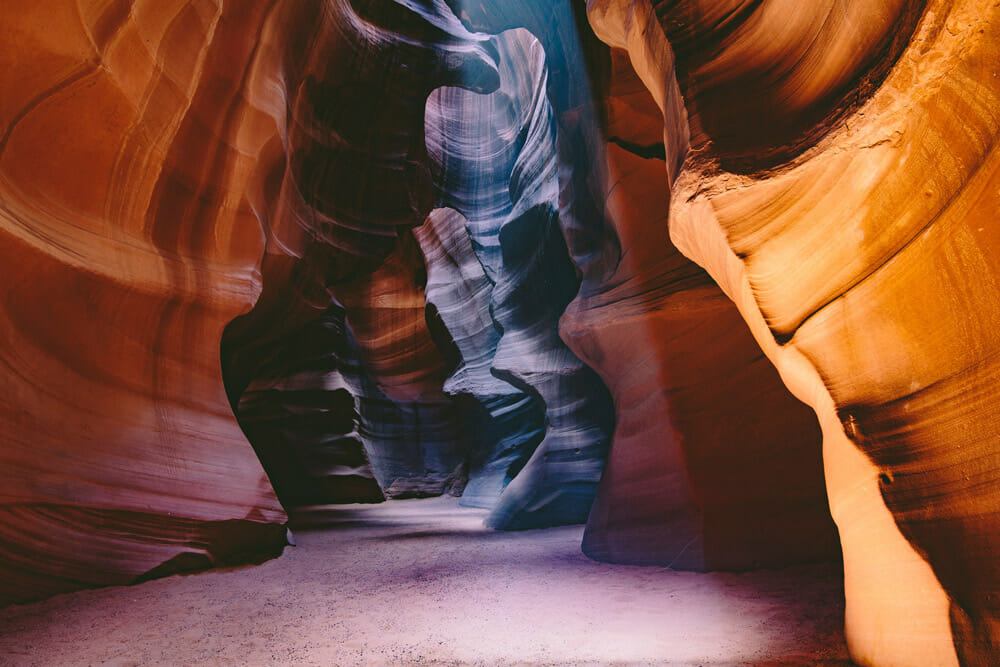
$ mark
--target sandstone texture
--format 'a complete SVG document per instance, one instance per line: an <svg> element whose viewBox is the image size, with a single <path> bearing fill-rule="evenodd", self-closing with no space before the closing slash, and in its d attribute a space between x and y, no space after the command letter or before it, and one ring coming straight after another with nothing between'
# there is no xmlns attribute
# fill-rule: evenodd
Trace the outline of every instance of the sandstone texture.
<svg viewBox="0 0 1000 667"><path fill-rule="evenodd" d="M226 323L251 307L259 291L260 225L241 196L267 134L232 71L247 70L256 52L265 5L213 7L209 3L149 2L134 5L12 2L0 8L0 280L2 301L0 395L0 602L21 601L81 587L128 583L143 577L279 553L285 542L284 514L257 459L234 420L226 398L219 361L219 340Z"/></svg>
<svg viewBox="0 0 1000 667"><path fill-rule="evenodd" d="M735 303L790 390L815 408L823 428L827 485L845 556L848 639L855 661L872 664L989 664L996 658L996 456L993 414L983 388L993 385L995 294L992 281L996 213L997 61L998 6L987 2L818 3L789 12L789 3L678 3L594 1L588 7L591 21L601 38L626 50L649 90L665 89L664 101L683 99L686 123L665 112L665 131L691 144L673 188L670 227L674 244L708 271Z"/></svg>
<svg viewBox="0 0 1000 667"><path fill-rule="evenodd" d="M0 13L0 604L278 555L286 541L286 508L448 494L483 511L490 528L519 529L586 523L582 550L596 560L697 570L745 570L844 557L847 645L861 665L992 664L1000 653L1000 449L997 445L1000 195L1000 5L990 0L555 0L543 3L500 0L149 0L34 3L10 0Z"/></svg>

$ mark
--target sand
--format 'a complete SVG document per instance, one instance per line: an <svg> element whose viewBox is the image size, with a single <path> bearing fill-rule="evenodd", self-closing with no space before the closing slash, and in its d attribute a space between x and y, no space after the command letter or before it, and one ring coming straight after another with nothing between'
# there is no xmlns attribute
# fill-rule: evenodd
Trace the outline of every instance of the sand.
<svg viewBox="0 0 1000 667"><path fill-rule="evenodd" d="M849 664L843 633L843 594L839 565L816 565L740 574L677 572L658 567L617 566L592 562L580 552L582 526L509 533L482 529L483 512L459 507L455 498L387 502L381 505L320 508L298 517L297 547L287 547L282 557L264 564L167 578L138 585L72 593L38 603L0 609L0 665L270 664L335 665L376 664L526 664L791 665Z"/></svg>

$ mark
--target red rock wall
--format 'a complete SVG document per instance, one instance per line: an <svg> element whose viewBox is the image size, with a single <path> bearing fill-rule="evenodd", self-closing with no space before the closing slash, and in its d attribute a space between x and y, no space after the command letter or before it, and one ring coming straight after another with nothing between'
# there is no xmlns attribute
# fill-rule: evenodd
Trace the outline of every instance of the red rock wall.
<svg viewBox="0 0 1000 667"><path fill-rule="evenodd" d="M438 86L458 84L483 94L498 85L498 47L488 36L469 33L441 4L417 13L398 4L286 2L254 7L180 3L173 7L136 4L65 13L66 35L79 33L78 51L63 53L59 72L5 82L14 116L5 140L4 204L14 212L3 232L19 239L27 226L55 274L86 268L111 283L94 287L69 279L83 294L21 298L21 303L42 301L60 321L94 321L72 339L57 330L26 330L31 344L89 371L128 375L127 389L147 397L162 432L207 418L173 417L178 404L208 409L225 437L202 437L202 448L228 442L239 454L219 454L212 474L226 476L241 458L257 477L254 484L233 480L267 499L276 525L283 517L257 464L226 410L216 355L223 326L258 301L252 311L231 325L221 348L230 400L268 465L298 467L280 449L307 444L288 419L325 422L339 434L365 442L384 488L418 489L407 468L428 468L402 451L403 439L462 449L467 425L441 386L448 374L448 340L434 338L424 311L422 262L404 228L421 224L436 201L458 193L424 150L425 100ZM628 382L664 393L685 374L667 380L655 364L629 376L629 360L593 354L622 336L599 321L621 317L623 303L652 328L652 338L628 349L642 358L674 340L669 357L694 359L672 331L720 316L731 363L750 369L749 382L768 371L705 276L674 253L660 228L651 233L638 206L661 218L666 204L645 186L658 163L634 155L649 129L650 108L626 65L613 75L632 87L607 99L620 112L611 147L599 135L609 109L592 103L588 67L600 72L607 49L580 29L583 13L561 5L559 22L516 10L506 20L529 25L541 40L545 61L537 72L508 57L505 67L526 87L523 147L511 155L512 175L498 174L498 193L524 208L512 211L503 255L496 326L509 330L499 371L528 368L552 417L548 439L559 437L571 459L586 450L586 484L594 485L606 447L605 425L581 426L605 409L591 402L593 374L558 340L555 321L583 273L582 293L563 320L563 335L619 392L619 441L638 429L638 444L617 447L618 474L649 450L676 485L644 482L647 488L689 496L682 522L694 521L693 533L670 533L686 543L710 533L712 558L688 551L689 567L748 566L763 559L800 559L765 539L753 548L726 543L735 522L724 517L735 502L717 495L719 459L741 460L705 444L734 447L745 429L761 442L760 424L733 420L724 434L697 407L710 400L731 406L714 392L630 405ZM589 535L618 556L675 561L652 547L672 524L658 498L608 522L596 518ZM345 307L348 377L333 383L325 369L302 372L303 358L322 363L336 354L307 333L331 312L331 294ZM56 54L74 43L44 44L38 16L21 4L11 8L9 60L19 63L25 53ZM125 472L153 457L187 462L188 450L150 453L150 428L115 401L103 410L135 430L130 440L109 442L112 453L134 450L135 463L110 467ZM550 464L537 463L515 484L518 499L559 491L558 476L536 474ZM218 482L170 468L161 483L215 499ZM524 281L543 283L554 262L567 269L542 316ZM95 464L102 489L90 499L118 512L120 480ZM544 245L529 247L535 236L526 202L548 210ZM559 516L586 516L586 506L572 484ZM812 439L810 422L794 418L779 440ZM608 475L605 507L634 492ZM659 149L672 168L684 141ZM799 475L814 499L822 490L814 475ZM533 429L514 430L521 444L540 442ZM637 526L644 537L635 541L610 534ZM556 353L567 372L544 377ZM398 43L404 33L418 40L401 58ZM64 283L53 278L29 282L31 291ZM630 130L629 104L646 117ZM675 306L667 303L675 289L692 289ZM687 415L666 421L656 419L667 408ZM23 401L42 413L45 401L29 395ZM18 263L7 269L20 278L32 274ZM313 476L314 499L329 479ZM149 503L153 523L168 510ZM79 567L71 554L62 553L67 571ZM63 496L75 504L84 496L70 488ZM528 338L545 342L528 356ZM48 398L52 414L67 398ZM660 438L683 433L661 451ZM618 187L608 212L600 202ZM22 484L39 475L17 471ZM150 539L136 528L135 541Z"/></svg>
<svg viewBox="0 0 1000 667"><path fill-rule="evenodd" d="M781 387L782 382L819 417L826 489L844 553L851 655L864 664L989 664L998 653L997 495L994 396L1000 300L996 299L1000 7L976 0L860 2L590 0L586 5L488 2L460 8L465 27L442 1L421 6L363 1L36 3L13 0L0 7L0 491L0 603L273 554L284 544L283 511L233 415L245 393L293 389L301 358L328 359L342 343L348 380L310 369L308 389L350 393L357 421L337 421L345 399L322 413L370 448L382 486L425 487L408 473L434 459L441 488L463 481L466 397L449 397L448 378L463 362L496 354L499 337L479 330L483 355L425 308L424 277L430 274L444 305L443 276L461 252L451 238L461 218L437 213L451 227L418 233L426 261L408 234L438 208L476 200L440 160L447 137L427 151L427 98L443 85L502 95L468 109L504 108L498 41L486 34L526 26L546 55L531 100L509 174L491 174L490 194L544 208L545 243L527 243L538 230L520 221L506 236L464 210L473 255L492 242L474 282L493 283L505 265L498 326L510 331L500 372L526 360L509 341L528 331L582 375L599 373L615 401L616 423L609 464L588 525L586 549L599 557L691 567L742 567L818 557L829 548L815 421ZM540 393L551 414L604 414L580 407L602 388L560 378ZM535 304L525 286L550 265L565 268L555 298ZM298 359L281 352L306 332L328 324L345 329ZM513 487L524 499L547 487L541 464ZM602 423L593 433L588 485L607 445ZM401 442L440 444L433 457L411 457ZM562 433L575 433L584 416L558 423ZM532 427L523 433L532 446L545 438ZM442 105L462 97L435 93Z"/></svg>
<svg viewBox="0 0 1000 667"><path fill-rule="evenodd" d="M563 318L563 334L590 364L601 372L616 399L617 426L611 455L582 545L589 556L613 562L668 565L679 569L710 570L767 567L836 557L837 537L827 508L818 425L811 411L788 394L779 377L749 333L735 306L698 267L679 254L667 238L667 196L656 184L665 171L661 159L643 159L613 145L608 150L611 215L621 229L625 258L605 292L580 300Z"/></svg>
<svg viewBox="0 0 1000 667"><path fill-rule="evenodd" d="M249 68L268 6L178 2L121 4L34 3L17 1L0 8L0 283L2 290L0 400L0 581L0 602L20 601L85 586L128 583L141 577L281 552L285 518L259 463L233 419L223 387L218 351L223 326L252 305L261 286L256 268L263 246L260 226L240 194L269 130L264 116L245 99L242 81L231 73Z"/></svg>

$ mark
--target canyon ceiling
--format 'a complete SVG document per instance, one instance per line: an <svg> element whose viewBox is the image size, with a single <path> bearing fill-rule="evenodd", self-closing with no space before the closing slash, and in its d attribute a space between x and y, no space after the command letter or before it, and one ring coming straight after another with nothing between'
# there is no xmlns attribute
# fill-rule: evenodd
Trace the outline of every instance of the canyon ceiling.
<svg viewBox="0 0 1000 667"><path fill-rule="evenodd" d="M1000 657L1000 23L1000 3L990 0L267 0L6 0L0 17L0 604L279 555L288 539L286 508L444 494L489 511L488 525L509 530L587 522L582 550L596 560L700 570L772 567L843 556L850 655L860 664L992 664Z"/></svg>

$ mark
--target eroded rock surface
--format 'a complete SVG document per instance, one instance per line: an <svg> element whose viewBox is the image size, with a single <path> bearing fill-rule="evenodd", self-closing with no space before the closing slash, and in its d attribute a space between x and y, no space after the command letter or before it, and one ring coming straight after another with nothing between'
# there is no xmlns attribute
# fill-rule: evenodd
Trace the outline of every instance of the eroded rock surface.
<svg viewBox="0 0 1000 667"><path fill-rule="evenodd" d="M776 565L830 554L817 422L781 386L813 408L821 429L825 484L845 557L848 635L853 657L864 664L991 664L1000 650L996 417L998 169L1000 6L977 0L859 2L591 0L584 4L385 0L137 1L130 3L6 3L0 11L0 326L0 603L274 555L284 545L285 504L466 491L468 503L492 508L491 525L516 529L585 519L594 495L584 547L598 558L698 568Z"/></svg>
<svg viewBox="0 0 1000 667"><path fill-rule="evenodd" d="M628 50L646 85L673 88L684 101L692 148L673 192L670 234L680 250L706 268L735 302L789 387L815 408L823 426L828 487L844 550L848 609L848 637L855 660L867 664L949 664L990 664L997 652L995 528L998 504L993 481L997 451L984 387L992 385L996 338L991 334L997 301L991 277L994 249L997 108L997 6L974 2L822 3L785 14L786 3L668 3L589 2L591 20L601 37ZM677 132L676 119L667 115L666 132ZM667 43L669 58L653 58Z"/></svg>
<svg viewBox="0 0 1000 667"><path fill-rule="evenodd" d="M519 399L527 396L544 411L544 424L538 423L540 440L530 431L520 448L531 456L512 458L517 470L496 502L487 523L496 528L526 528L585 521L602 472L613 418L609 398L599 378L559 338L558 319L579 288L579 278L562 231L556 129L549 97L545 53L530 32L508 31L496 38L500 64L500 89L488 97L456 89L443 90L429 100L426 122L431 155L437 161L442 200L461 213L482 271L483 293L494 332L483 340L490 367L469 383L472 395L519 397L518 410L529 407ZM498 417L511 407L494 399ZM444 317L445 327L462 325L453 317ZM457 217L445 214L438 221L460 223ZM459 390L462 376L452 379L452 386ZM444 303L438 303L438 313L449 314Z"/></svg>
<svg viewBox="0 0 1000 667"><path fill-rule="evenodd" d="M467 506L492 509L511 480L519 473L544 436L544 406L533 396L492 374L492 364L501 335L491 315L490 302L494 283L489 279L473 247L465 218L452 209L436 209L415 233L428 262L427 301L434 307L443 328L442 337L453 342L459 356L455 370L444 383L443 389L451 395L470 399L462 401L463 413L469 426L467 484L463 490L461 503Z"/></svg>
<svg viewBox="0 0 1000 667"><path fill-rule="evenodd" d="M20 601L86 586L128 583L142 577L279 553L285 541L284 514L259 463L232 416L223 387L218 350L222 330L230 320L251 307L260 287L255 273L261 247L260 225L240 196L268 132L254 123L233 123L232 118L261 119L234 73L250 68L268 6L177 2L118 4L16 2L0 8L0 268L0 360L0 513L0 602Z"/></svg>
<svg viewBox="0 0 1000 667"><path fill-rule="evenodd" d="M283 339L279 353L264 361L255 369L253 382L241 393L235 414L267 472L279 499L286 508L352 502L378 502L385 499L365 454L361 414L362 402L358 394L364 372L346 326L343 307L332 304L322 316L306 325L298 332Z"/></svg>
<svg viewBox="0 0 1000 667"><path fill-rule="evenodd" d="M5 353L2 460L4 520L5 601L201 566L253 553L274 555L284 543L284 513L229 408L219 362L220 339L226 323L255 306L226 342L223 358L232 403L237 405L269 347L316 319L332 304L328 288L376 270L395 249L397 229L421 224L434 201L422 130L426 96L440 85L465 85L485 92L496 85L496 66L484 41L468 33L442 4L411 8L404 3L218 2L4 5L0 118L0 184Z"/></svg>
<svg viewBox="0 0 1000 667"><path fill-rule="evenodd" d="M550 70L546 93L553 109L560 229L582 283L559 321L559 333L576 355L599 373L614 397L616 423L609 464L590 517L584 550L593 557L620 562L661 564L690 569L747 568L831 557L836 551L835 533L826 506L818 428L809 410L789 396L741 321L737 310L702 270L678 253L667 237L668 197L664 182L665 166L676 172L687 146L685 136L665 135L663 116L621 52L612 53L585 30L567 30L582 16L565 2L544 9L528 4L489 2L461 8L470 26L492 32L522 25L538 36ZM679 95L660 104L679 117ZM580 63L589 65L589 75L580 75Z"/></svg>

